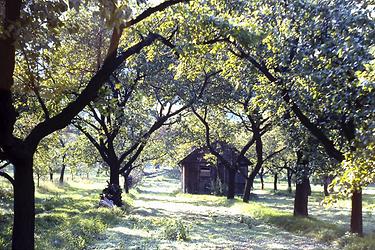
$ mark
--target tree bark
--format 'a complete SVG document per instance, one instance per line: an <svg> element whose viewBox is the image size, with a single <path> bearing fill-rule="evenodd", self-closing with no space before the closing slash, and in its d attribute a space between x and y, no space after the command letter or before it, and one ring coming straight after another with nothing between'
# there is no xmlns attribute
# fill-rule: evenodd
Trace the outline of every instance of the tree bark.
<svg viewBox="0 0 375 250"><path fill-rule="evenodd" d="M50 167L49 169L49 179L52 183L53 181L53 171Z"/></svg>
<svg viewBox="0 0 375 250"><path fill-rule="evenodd" d="M64 183L64 177L66 165L64 163L61 168L59 180L59 183L62 184Z"/></svg>
<svg viewBox="0 0 375 250"><path fill-rule="evenodd" d="M352 233L356 233L360 236L363 236L363 231L362 212L362 190L360 189L353 191L353 192L351 200L352 201L351 220L351 231Z"/></svg>
<svg viewBox="0 0 375 250"><path fill-rule="evenodd" d="M244 192L243 197L243 202L249 202L250 198L250 192L252 188L252 183L250 179L248 177L246 180Z"/></svg>
<svg viewBox="0 0 375 250"><path fill-rule="evenodd" d="M307 178L307 195L310 196L311 196L312 192L311 187L310 180L311 179Z"/></svg>
<svg viewBox="0 0 375 250"><path fill-rule="evenodd" d="M37 174L37 187L41 186L40 185L40 174Z"/></svg>
<svg viewBox="0 0 375 250"><path fill-rule="evenodd" d="M274 175L274 191L277 191L278 189L277 185L278 183L278 175L276 172Z"/></svg>
<svg viewBox="0 0 375 250"><path fill-rule="evenodd" d="M228 168L228 182L227 199L234 199L235 193L235 180L236 170L231 168Z"/></svg>
<svg viewBox="0 0 375 250"><path fill-rule="evenodd" d="M265 169L261 168L259 175L261 183L261 189L264 190L264 170Z"/></svg>
<svg viewBox="0 0 375 250"><path fill-rule="evenodd" d="M243 202L249 202L251 187L253 187L254 180L256 176L259 172L262 167L263 163L263 145L262 143L260 131L256 124L254 124L253 129L254 136L255 140L256 152L257 158L257 162L255 167L249 176L246 182L243 198Z"/></svg>
<svg viewBox="0 0 375 250"><path fill-rule="evenodd" d="M328 188L329 184L331 183L331 179L330 176L324 176L323 182L324 194L325 196L329 196L330 194Z"/></svg>
<svg viewBox="0 0 375 250"><path fill-rule="evenodd" d="M114 184L119 185L120 181L119 180L119 167L116 165L111 165L110 168L110 184Z"/></svg>
<svg viewBox="0 0 375 250"><path fill-rule="evenodd" d="M292 177L293 173L292 172L290 169L287 169L287 176L288 188L288 192L291 193L292 193Z"/></svg>
<svg viewBox="0 0 375 250"><path fill-rule="evenodd" d="M123 175L124 181L124 191L127 195L129 193L129 189L128 176L127 175Z"/></svg>
<svg viewBox="0 0 375 250"><path fill-rule="evenodd" d="M34 249L34 236L35 214L35 202L34 198L35 194L35 188L33 178L33 162L32 158L23 159L13 163L15 167L14 177L15 181L14 190L14 220L13 224L12 245L12 249L17 250L21 250Z"/></svg>
<svg viewBox="0 0 375 250"><path fill-rule="evenodd" d="M308 177L303 177L301 181L296 183L296 190L294 204L294 216L300 216L307 217L308 215L308 189L309 181Z"/></svg>

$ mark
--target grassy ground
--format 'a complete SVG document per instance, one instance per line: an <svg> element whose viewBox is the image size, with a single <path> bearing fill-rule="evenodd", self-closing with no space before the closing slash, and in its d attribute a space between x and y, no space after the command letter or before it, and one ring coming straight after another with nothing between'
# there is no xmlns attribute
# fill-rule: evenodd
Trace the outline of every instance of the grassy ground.
<svg viewBox="0 0 375 250"><path fill-rule="evenodd" d="M308 207L310 216L325 222L331 223L333 222L344 230L348 230L350 226L350 217L351 207L350 200L341 200L331 206L327 206L323 205L323 201L324 197L323 192L323 187L319 185L312 185L312 194L309 198L309 203ZM268 180L269 182L266 181L264 190L260 190L260 183L255 183L255 192L257 195L255 199L256 202L264 205L291 213L293 212L293 195L288 194L285 190L287 189L285 183L279 184L279 190L281 191L274 192L272 180ZM363 192L363 212L364 232L367 234L375 233L375 187L368 187Z"/></svg>
<svg viewBox="0 0 375 250"><path fill-rule="evenodd" d="M149 172L142 185L133 192L135 209L117 225L108 229L103 240L98 241L88 249L337 249L344 245L344 230L336 226L313 219L304 219L291 217L289 212L270 207L264 202L253 202L246 204L237 199L233 201L227 201L225 197L220 197L208 195L192 195L179 193L180 183L172 171Z"/></svg>
<svg viewBox="0 0 375 250"><path fill-rule="evenodd" d="M313 185L313 194L309 200L310 218L296 218L292 216L293 197L283 191L273 192L271 183L266 183L266 190L258 190L250 203L244 203L238 198L229 202L225 197L202 195L181 194L178 176L175 171L167 170L149 171L142 184L125 197L127 204L132 203L132 208L126 211L118 209L113 210L97 208L98 196L105 184L104 179L99 179L94 182L83 181L79 183L71 182L63 186L55 185L48 182L43 183L36 193L36 249L173 249L369 249L375 249L375 238L372 233L374 229L374 207L375 189L366 190L364 197L364 215L366 238L359 238L346 233L349 221L349 212L347 201L341 201L333 207L327 208L321 205L322 196L321 187ZM0 181L0 249L10 249L12 192L9 186ZM280 190L286 187L280 184Z"/></svg>
<svg viewBox="0 0 375 250"><path fill-rule="evenodd" d="M96 180L95 184L89 181L82 181L79 183L71 182L61 186L48 182L44 182L36 191L36 231L35 235L36 243L36 249L48 250L57 249L85 249L89 243L100 238L101 235L109 226L117 224L126 213L122 210L118 209L112 210L97 207L99 194L104 186L104 182L100 180ZM12 212L11 208L12 200L12 191L9 185L2 182L0 186L0 249L11 249L11 232Z"/></svg>

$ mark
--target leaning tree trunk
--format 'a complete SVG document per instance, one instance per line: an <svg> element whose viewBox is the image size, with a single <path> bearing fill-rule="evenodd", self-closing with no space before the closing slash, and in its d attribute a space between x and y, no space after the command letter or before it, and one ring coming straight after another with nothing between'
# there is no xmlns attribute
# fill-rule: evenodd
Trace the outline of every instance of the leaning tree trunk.
<svg viewBox="0 0 375 250"><path fill-rule="evenodd" d="M296 188L294 204L294 216L302 216L307 217L308 215L308 202L309 178L304 176L300 181L296 183Z"/></svg>
<svg viewBox="0 0 375 250"><path fill-rule="evenodd" d="M352 233L356 233L361 236L363 235L363 231L362 212L362 190L360 189L353 191L353 192L351 200L352 201L351 220L351 224L350 228Z"/></svg>
<svg viewBox="0 0 375 250"><path fill-rule="evenodd" d="M30 158L24 159L18 161L13 163L15 167L14 178L14 220L13 224L12 245L12 249L19 250L34 249L34 236L35 214L35 192L34 194L35 188L33 178L33 161L31 156Z"/></svg>
<svg viewBox="0 0 375 250"><path fill-rule="evenodd" d="M277 185L278 183L278 175L276 172L274 175L274 191L277 191L278 189Z"/></svg>
<svg viewBox="0 0 375 250"><path fill-rule="evenodd" d="M257 158L257 162L255 167L247 179L243 196L243 202L249 202L250 198L251 187L253 187L254 180L256 176L259 172L262 167L263 163L263 146L261 138L260 131L253 127L253 132L254 134Z"/></svg>
<svg viewBox="0 0 375 250"><path fill-rule="evenodd" d="M235 193L235 180L236 170L231 168L228 168L228 184L227 195L227 199L234 199Z"/></svg>

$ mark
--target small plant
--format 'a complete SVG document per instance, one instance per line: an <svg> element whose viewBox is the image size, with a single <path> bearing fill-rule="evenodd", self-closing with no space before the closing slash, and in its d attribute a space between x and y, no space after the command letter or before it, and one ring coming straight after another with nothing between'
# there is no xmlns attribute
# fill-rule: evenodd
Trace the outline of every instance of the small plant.
<svg viewBox="0 0 375 250"><path fill-rule="evenodd" d="M214 195L223 196L227 193L227 185L221 181L219 177L217 177L214 182L213 180L211 184L212 188L212 191Z"/></svg>
<svg viewBox="0 0 375 250"><path fill-rule="evenodd" d="M190 239L188 235L189 234L189 230L188 229L181 220L168 220L165 225L162 234L162 238L169 240L180 241L187 241Z"/></svg>

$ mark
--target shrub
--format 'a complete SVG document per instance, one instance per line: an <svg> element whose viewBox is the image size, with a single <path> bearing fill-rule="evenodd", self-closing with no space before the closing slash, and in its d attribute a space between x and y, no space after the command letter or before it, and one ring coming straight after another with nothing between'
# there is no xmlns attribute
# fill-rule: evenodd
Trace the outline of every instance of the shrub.
<svg viewBox="0 0 375 250"><path fill-rule="evenodd" d="M164 226L164 228L162 232L162 238L170 240L179 241L185 241L189 240L189 235L188 237L189 232L187 227L184 225L182 221L178 220L167 220Z"/></svg>

